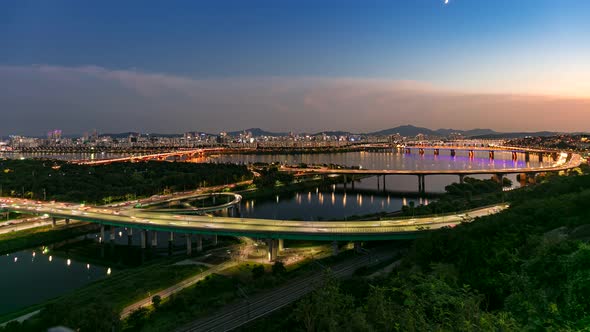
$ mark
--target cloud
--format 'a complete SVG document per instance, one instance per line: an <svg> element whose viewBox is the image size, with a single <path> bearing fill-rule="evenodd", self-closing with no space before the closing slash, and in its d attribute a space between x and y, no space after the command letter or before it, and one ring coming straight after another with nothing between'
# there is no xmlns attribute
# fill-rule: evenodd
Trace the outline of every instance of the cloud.
<svg viewBox="0 0 590 332"><path fill-rule="evenodd" d="M499 130L543 130L576 131L586 130L583 124L590 120L590 99L524 95L472 93L446 90L424 82L347 78L302 77L294 78L274 77L252 78L194 79L165 74L150 73L133 70L115 70L94 66L73 67L33 65L29 66L0 66L0 136L14 133L39 134L53 128L63 129L67 133L81 133L96 129L102 132L142 131L159 132L180 132L192 130L215 132L261 126L270 130L315 132L324 130L341 129L363 132L382 129L408 123L433 128L447 127L459 129L487 127Z"/></svg>

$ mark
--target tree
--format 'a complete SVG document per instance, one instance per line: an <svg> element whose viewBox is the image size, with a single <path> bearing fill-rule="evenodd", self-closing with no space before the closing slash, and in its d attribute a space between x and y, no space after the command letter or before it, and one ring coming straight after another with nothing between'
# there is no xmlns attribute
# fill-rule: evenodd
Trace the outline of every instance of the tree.
<svg viewBox="0 0 590 332"><path fill-rule="evenodd" d="M261 278L265 273L265 269L263 265L262 265L259 264L254 266L251 272L252 273L252 277L255 279Z"/></svg>
<svg viewBox="0 0 590 332"><path fill-rule="evenodd" d="M276 276L279 276L285 274L287 271L285 266L283 262L279 261L277 261L273 264L272 269L272 274Z"/></svg>
<svg viewBox="0 0 590 332"><path fill-rule="evenodd" d="M152 303L154 307L155 308L157 309L161 303L162 300L160 295L156 295L152 297Z"/></svg>

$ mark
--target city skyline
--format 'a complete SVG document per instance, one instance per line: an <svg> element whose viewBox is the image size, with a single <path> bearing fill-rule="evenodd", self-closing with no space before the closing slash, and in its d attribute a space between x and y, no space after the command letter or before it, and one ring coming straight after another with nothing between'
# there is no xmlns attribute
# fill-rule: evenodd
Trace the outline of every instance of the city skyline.
<svg viewBox="0 0 590 332"><path fill-rule="evenodd" d="M590 23L584 18L590 4L578 1L449 1L422 1L376 2L370 4L348 1L314 3L309 1L275 3L268 1L182 4L174 7L107 2L89 6L64 1L32 6L19 2L4 3L0 16L3 51L0 55L0 134L37 135L55 127L76 135L96 127L102 132L143 132L172 133L196 130L212 133L258 127L271 131L319 132L329 130L368 132L408 124L430 128L490 128L501 132L542 130L568 132L586 131L584 123L590 119L590 83L589 46L584 41L590 30Z"/></svg>

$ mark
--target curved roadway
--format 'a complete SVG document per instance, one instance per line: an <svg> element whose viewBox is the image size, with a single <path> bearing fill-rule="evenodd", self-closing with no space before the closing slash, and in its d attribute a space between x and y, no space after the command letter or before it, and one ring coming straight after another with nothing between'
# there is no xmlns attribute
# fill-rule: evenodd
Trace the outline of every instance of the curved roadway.
<svg viewBox="0 0 590 332"><path fill-rule="evenodd" d="M340 221L320 222L221 217L175 215L166 213L149 212L141 210L118 209L112 208L84 206L61 203L44 202L20 199L0 198L0 209L31 214L46 215L58 218L65 218L116 226L169 232L207 234L216 235L243 236L266 238L359 241L396 239L407 238L415 238L421 231L455 225L473 218L496 213L508 207L505 203L453 215L443 216L418 217L409 219L366 221Z"/></svg>

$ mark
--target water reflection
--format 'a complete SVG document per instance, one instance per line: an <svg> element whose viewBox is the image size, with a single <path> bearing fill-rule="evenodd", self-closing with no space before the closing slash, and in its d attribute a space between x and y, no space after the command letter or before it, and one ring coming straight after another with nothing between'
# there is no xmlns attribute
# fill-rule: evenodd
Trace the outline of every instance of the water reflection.
<svg viewBox="0 0 590 332"><path fill-rule="evenodd" d="M0 269L2 273L2 281L0 285L0 293L10 301L0 301L0 314L47 300L83 286L93 281L109 275L108 268L93 266L86 262L80 262L72 258L64 258L51 254L48 248L42 248L38 250L27 250L0 256Z"/></svg>
<svg viewBox="0 0 590 332"><path fill-rule="evenodd" d="M294 219L307 220L330 219L344 219L349 216L371 214L383 212L392 212L400 210L403 205L415 200L416 205L429 203L428 199L397 197L381 193L347 192L338 189L333 191L328 186L327 190L318 189L316 196L310 191L278 195L270 199L245 200L242 204L242 212L244 217L255 218ZM253 207L256 201L256 208Z"/></svg>

